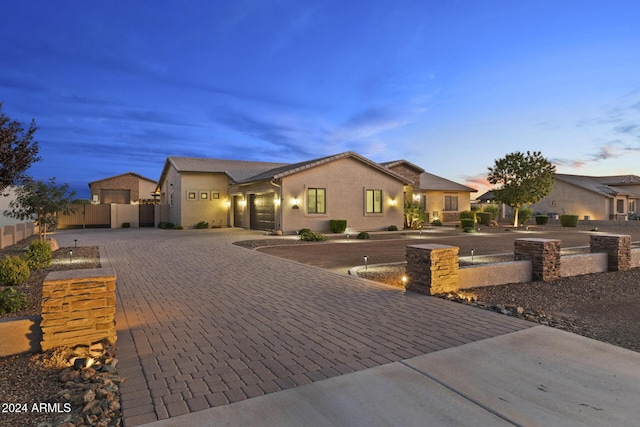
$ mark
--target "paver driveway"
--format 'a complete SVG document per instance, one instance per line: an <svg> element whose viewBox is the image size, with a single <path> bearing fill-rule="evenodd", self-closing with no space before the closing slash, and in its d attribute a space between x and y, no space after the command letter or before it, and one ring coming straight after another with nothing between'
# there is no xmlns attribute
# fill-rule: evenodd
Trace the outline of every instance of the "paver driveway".
<svg viewBox="0 0 640 427"><path fill-rule="evenodd" d="M55 236L62 246L70 246L76 238L79 245L99 245L117 272L118 313L119 373L128 378L121 387L125 425L132 426L242 400L249 398L530 327L528 322L397 289L241 248L231 244L234 240L260 238L260 233L236 230L185 230L130 229L126 230L65 230Z"/></svg>

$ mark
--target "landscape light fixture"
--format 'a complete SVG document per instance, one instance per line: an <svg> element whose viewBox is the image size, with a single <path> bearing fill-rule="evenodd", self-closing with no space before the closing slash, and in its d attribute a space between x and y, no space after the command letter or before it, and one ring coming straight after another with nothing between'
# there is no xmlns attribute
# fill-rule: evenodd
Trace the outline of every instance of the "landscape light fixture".
<svg viewBox="0 0 640 427"><path fill-rule="evenodd" d="M70 263L72 263L73 250L71 249L70 248L69 253Z"/></svg>
<svg viewBox="0 0 640 427"><path fill-rule="evenodd" d="M365 255L362 257L364 258L365 266L365 271L367 271L368 267L368 257L369 256Z"/></svg>
<svg viewBox="0 0 640 427"><path fill-rule="evenodd" d="M350 238L351 231L351 227L347 227L347 230L346 235L348 241Z"/></svg>
<svg viewBox="0 0 640 427"><path fill-rule="evenodd" d="M77 239L74 239L74 248L77 248Z"/></svg>
<svg viewBox="0 0 640 427"><path fill-rule="evenodd" d="M474 255L474 249L471 249L471 260L473 263Z"/></svg>

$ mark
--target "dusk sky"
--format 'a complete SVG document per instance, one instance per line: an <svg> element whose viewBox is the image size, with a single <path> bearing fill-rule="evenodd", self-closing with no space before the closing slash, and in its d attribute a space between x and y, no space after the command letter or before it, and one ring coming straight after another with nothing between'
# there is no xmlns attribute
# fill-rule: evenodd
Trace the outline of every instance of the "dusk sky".
<svg viewBox="0 0 640 427"><path fill-rule="evenodd" d="M486 182L487 168L510 151L538 150L557 165L558 172L589 175L640 174L640 7L638 0L425 1L286 1L84 1L19 1L6 3L0 16L0 97L5 115L26 123L35 118L42 159L28 171L36 179L54 177L71 185L79 197L88 197L88 182L131 171L156 180L168 155L285 162L296 162L352 150L375 161L405 159L437 175L474 187Z"/></svg>

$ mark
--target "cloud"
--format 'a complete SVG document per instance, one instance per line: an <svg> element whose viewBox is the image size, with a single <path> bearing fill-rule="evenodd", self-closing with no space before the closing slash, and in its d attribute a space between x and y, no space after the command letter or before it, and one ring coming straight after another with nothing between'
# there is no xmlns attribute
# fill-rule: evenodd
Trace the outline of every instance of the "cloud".
<svg viewBox="0 0 640 427"><path fill-rule="evenodd" d="M335 142L341 142L356 141L368 138L379 134L383 132L406 125L409 121L408 116L387 108L370 108L354 115L329 133L328 139Z"/></svg>
<svg viewBox="0 0 640 427"><path fill-rule="evenodd" d="M604 160L621 157L624 154L614 147L610 145L606 145L599 148L596 153L591 154L591 160L595 161Z"/></svg>
<svg viewBox="0 0 640 427"><path fill-rule="evenodd" d="M625 124L627 125L622 125L614 127L614 131L617 133L630 134L634 134L638 133L635 131L640 130L640 126L636 124Z"/></svg>
<svg viewBox="0 0 640 427"><path fill-rule="evenodd" d="M479 173L475 175L463 176L464 181L464 185L468 186L477 190L481 193L487 191L493 187L491 183L487 179L487 173Z"/></svg>
<svg viewBox="0 0 640 427"><path fill-rule="evenodd" d="M555 165L557 167L567 166L568 167L575 168L579 169L585 167L587 162L585 160L577 159L569 159L553 158L555 159L550 159L551 163Z"/></svg>

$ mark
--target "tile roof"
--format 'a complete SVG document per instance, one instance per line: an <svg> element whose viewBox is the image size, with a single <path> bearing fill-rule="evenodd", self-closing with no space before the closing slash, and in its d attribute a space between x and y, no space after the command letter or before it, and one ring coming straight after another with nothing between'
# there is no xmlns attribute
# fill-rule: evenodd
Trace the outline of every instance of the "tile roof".
<svg viewBox="0 0 640 427"><path fill-rule="evenodd" d="M635 197L640 197L637 192L622 188L627 185L640 185L640 177L633 175L605 176L597 177L593 176L571 175L565 174L556 174L555 177L556 180L568 183L586 190L591 191L606 197L611 198L618 195L623 195Z"/></svg>
<svg viewBox="0 0 640 427"><path fill-rule="evenodd" d="M379 164L385 167L390 168L401 165L404 165L415 170L416 171L421 173L426 171L424 169L406 160L402 159L398 160L385 162L383 162Z"/></svg>
<svg viewBox="0 0 640 427"><path fill-rule="evenodd" d="M302 171L320 166L324 164L332 162L342 158L350 157L360 161L372 167L405 183L409 183L405 177L378 164L354 152L349 151L338 154L310 160L298 163L286 165L269 170L261 174L248 178L245 182L256 182L275 179L279 179Z"/></svg>
<svg viewBox="0 0 640 427"><path fill-rule="evenodd" d="M246 161L202 158L194 158L171 156L168 159L179 172L215 172L227 174L232 181L236 182L240 182L269 170L288 165L285 163Z"/></svg>
<svg viewBox="0 0 640 427"><path fill-rule="evenodd" d="M420 189L423 190L450 191L454 191L477 192L477 190L449 180L436 175L431 174L427 172L423 172L420 176Z"/></svg>

